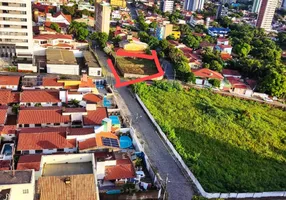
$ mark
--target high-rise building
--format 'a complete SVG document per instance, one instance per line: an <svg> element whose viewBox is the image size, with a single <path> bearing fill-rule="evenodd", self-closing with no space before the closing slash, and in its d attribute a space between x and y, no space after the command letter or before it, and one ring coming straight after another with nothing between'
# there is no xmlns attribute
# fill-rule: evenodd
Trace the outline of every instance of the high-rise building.
<svg viewBox="0 0 286 200"><path fill-rule="evenodd" d="M99 32L104 32L108 34L109 34L110 24L110 19L111 9L110 4L103 2L101 3L96 3L95 8L95 30Z"/></svg>
<svg viewBox="0 0 286 200"><path fill-rule="evenodd" d="M126 0L110 0L110 5L113 6L124 8L126 7Z"/></svg>
<svg viewBox="0 0 286 200"><path fill-rule="evenodd" d="M172 0L163 0L160 5L161 5L161 10L164 12L168 12L172 13L174 8L174 1Z"/></svg>
<svg viewBox="0 0 286 200"><path fill-rule="evenodd" d="M265 30L270 31L272 28L272 21L274 16L275 10L277 6L277 1L279 0L262 0L261 7L260 5L260 10L259 12L257 21L256 26L260 28L264 28Z"/></svg>
<svg viewBox="0 0 286 200"><path fill-rule="evenodd" d="M33 52L33 40L32 21L31 0L0 0L0 11L1 15L0 20L0 56L2 57L13 58L17 57L17 62L20 62L24 60L26 64L32 64Z"/></svg>
<svg viewBox="0 0 286 200"><path fill-rule="evenodd" d="M184 3L184 9L188 11L192 11L203 10L204 6L204 1L206 0L185 0Z"/></svg>
<svg viewBox="0 0 286 200"><path fill-rule="evenodd" d="M286 9L286 0L283 0L281 6L283 9Z"/></svg>
<svg viewBox="0 0 286 200"><path fill-rule="evenodd" d="M166 37L172 34L173 28L173 24L167 24L163 25L159 25L156 29L156 36L159 40L166 39Z"/></svg>
<svg viewBox="0 0 286 200"><path fill-rule="evenodd" d="M253 1L252 12L255 13L259 13L260 8L261 6L262 0L255 0Z"/></svg>

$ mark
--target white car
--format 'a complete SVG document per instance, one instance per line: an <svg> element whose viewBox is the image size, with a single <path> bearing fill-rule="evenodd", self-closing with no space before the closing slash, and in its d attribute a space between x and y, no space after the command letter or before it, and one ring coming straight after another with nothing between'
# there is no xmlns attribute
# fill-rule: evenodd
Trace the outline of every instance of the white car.
<svg viewBox="0 0 286 200"><path fill-rule="evenodd" d="M264 101L269 102L273 102L273 100L268 97L266 97L265 96Z"/></svg>

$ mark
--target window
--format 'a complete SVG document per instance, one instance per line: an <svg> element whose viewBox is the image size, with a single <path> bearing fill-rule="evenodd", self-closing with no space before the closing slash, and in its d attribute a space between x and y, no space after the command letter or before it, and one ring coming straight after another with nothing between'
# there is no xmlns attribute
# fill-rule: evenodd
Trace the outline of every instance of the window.
<svg viewBox="0 0 286 200"><path fill-rule="evenodd" d="M21 28L26 29L27 29L27 26L21 26Z"/></svg>
<svg viewBox="0 0 286 200"><path fill-rule="evenodd" d="M3 1L2 6L8 6L8 3L4 2Z"/></svg>
<svg viewBox="0 0 286 200"><path fill-rule="evenodd" d="M29 124L24 124L24 127L29 127Z"/></svg>
<svg viewBox="0 0 286 200"><path fill-rule="evenodd" d="M28 49L28 46L16 46L16 49Z"/></svg>
<svg viewBox="0 0 286 200"><path fill-rule="evenodd" d="M29 192L29 190L27 189L23 189L23 194L28 194Z"/></svg>
<svg viewBox="0 0 286 200"><path fill-rule="evenodd" d="M56 126L60 125L60 123L54 123L55 127Z"/></svg>
<svg viewBox="0 0 286 200"><path fill-rule="evenodd" d="M35 124L35 127L41 127L41 124Z"/></svg>
<svg viewBox="0 0 286 200"><path fill-rule="evenodd" d="M42 153L44 151L40 150L35 150L35 153Z"/></svg>
<svg viewBox="0 0 286 200"><path fill-rule="evenodd" d="M57 106L58 104L57 103L53 103L52 106Z"/></svg>
<svg viewBox="0 0 286 200"><path fill-rule="evenodd" d="M100 73L101 74L99 70L97 72L98 77L99 75L100 77Z"/></svg>
<svg viewBox="0 0 286 200"><path fill-rule="evenodd" d="M23 154L29 154L29 153L28 149L27 151L22 151Z"/></svg>
<svg viewBox="0 0 286 200"><path fill-rule="evenodd" d="M57 152L64 152L64 149L57 149Z"/></svg>
<svg viewBox="0 0 286 200"><path fill-rule="evenodd" d="M64 124L69 124L69 122L64 122Z"/></svg>
<svg viewBox="0 0 286 200"><path fill-rule="evenodd" d="M4 25L4 28L9 28L11 26L9 25Z"/></svg>

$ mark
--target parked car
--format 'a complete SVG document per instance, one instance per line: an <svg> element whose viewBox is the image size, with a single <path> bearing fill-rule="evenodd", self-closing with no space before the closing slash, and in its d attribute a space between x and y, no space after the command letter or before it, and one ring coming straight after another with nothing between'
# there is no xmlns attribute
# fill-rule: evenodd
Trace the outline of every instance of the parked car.
<svg viewBox="0 0 286 200"><path fill-rule="evenodd" d="M269 102L273 102L273 100L268 97L266 97L265 96L264 101Z"/></svg>

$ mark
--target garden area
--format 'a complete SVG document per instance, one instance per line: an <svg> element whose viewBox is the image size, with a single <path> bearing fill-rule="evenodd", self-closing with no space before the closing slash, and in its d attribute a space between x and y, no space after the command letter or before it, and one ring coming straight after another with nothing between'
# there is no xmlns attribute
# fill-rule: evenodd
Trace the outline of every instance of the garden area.
<svg viewBox="0 0 286 200"><path fill-rule="evenodd" d="M122 75L123 75L126 73L130 74L145 75L151 75L157 73L158 73L154 60L143 59L141 58L137 58L123 57L117 56L116 59L116 67L118 68Z"/></svg>
<svg viewBox="0 0 286 200"><path fill-rule="evenodd" d="M266 105L251 101L247 101L232 97L227 97L215 94L208 90L199 90L193 89L185 90L177 83L164 82L160 81L148 86L144 83L136 84L134 88L144 103L168 137L193 173L207 192L252 192L275 191L286 191L286 112Z"/></svg>

